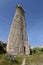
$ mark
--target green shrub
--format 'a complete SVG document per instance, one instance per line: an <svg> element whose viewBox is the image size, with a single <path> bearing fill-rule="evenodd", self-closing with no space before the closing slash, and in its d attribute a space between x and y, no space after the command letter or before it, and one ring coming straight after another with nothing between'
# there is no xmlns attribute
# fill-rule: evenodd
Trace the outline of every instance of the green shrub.
<svg viewBox="0 0 43 65"><path fill-rule="evenodd" d="M43 52L43 48L41 48L41 52Z"/></svg>
<svg viewBox="0 0 43 65"><path fill-rule="evenodd" d="M32 54L34 54L39 55L43 53L43 48L34 48L32 49L31 50Z"/></svg>

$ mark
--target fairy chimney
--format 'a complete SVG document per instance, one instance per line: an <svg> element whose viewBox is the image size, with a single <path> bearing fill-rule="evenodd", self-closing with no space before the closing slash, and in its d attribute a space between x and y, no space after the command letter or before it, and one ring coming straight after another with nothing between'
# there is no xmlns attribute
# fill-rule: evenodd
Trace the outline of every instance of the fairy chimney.
<svg viewBox="0 0 43 65"><path fill-rule="evenodd" d="M8 53L17 55L18 54L25 54L29 55L30 51L30 49L27 38L26 32L26 28L25 17L25 13L23 9L19 4L17 7L16 5L16 12L12 23L9 35L8 40L7 47L7 51Z"/></svg>

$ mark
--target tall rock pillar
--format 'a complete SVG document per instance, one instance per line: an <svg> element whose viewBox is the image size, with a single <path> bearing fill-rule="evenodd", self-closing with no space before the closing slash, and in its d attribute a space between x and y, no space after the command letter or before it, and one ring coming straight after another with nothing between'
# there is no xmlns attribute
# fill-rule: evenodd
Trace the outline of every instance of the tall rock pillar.
<svg viewBox="0 0 43 65"><path fill-rule="evenodd" d="M16 12L12 23L9 36L7 46L7 52L11 54L24 54L25 50L24 46L25 44L26 39L27 40L26 36L26 32L25 21L24 11L22 7L19 5L17 6L16 7Z"/></svg>

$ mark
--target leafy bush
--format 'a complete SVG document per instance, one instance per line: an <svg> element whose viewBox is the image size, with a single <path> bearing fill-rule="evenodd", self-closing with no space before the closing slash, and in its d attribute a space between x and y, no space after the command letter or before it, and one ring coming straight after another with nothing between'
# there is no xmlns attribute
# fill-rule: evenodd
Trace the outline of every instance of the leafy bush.
<svg viewBox="0 0 43 65"><path fill-rule="evenodd" d="M43 48L33 48L32 50L31 48L31 53L34 54L39 55L43 53Z"/></svg>
<svg viewBox="0 0 43 65"><path fill-rule="evenodd" d="M5 54L6 52L6 48L7 44L1 41L0 42L0 54Z"/></svg>
<svg viewBox="0 0 43 65"><path fill-rule="evenodd" d="M2 54L6 53L6 51L1 45L0 47L0 54Z"/></svg>
<svg viewBox="0 0 43 65"><path fill-rule="evenodd" d="M43 52L43 48L41 48L41 52Z"/></svg>

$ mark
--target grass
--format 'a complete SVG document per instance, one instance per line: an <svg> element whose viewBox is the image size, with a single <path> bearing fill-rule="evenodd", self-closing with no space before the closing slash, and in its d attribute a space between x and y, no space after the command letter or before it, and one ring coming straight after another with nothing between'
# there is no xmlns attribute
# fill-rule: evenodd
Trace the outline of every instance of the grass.
<svg viewBox="0 0 43 65"><path fill-rule="evenodd" d="M43 65L43 56L40 56L33 55L26 57L26 65Z"/></svg>
<svg viewBox="0 0 43 65"><path fill-rule="evenodd" d="M43 65L43 55L28 55L30 56L24 55L18 55L16 56L17 62L13 62L10 60L4 55L0 55L0 65L21 65L21 64L23 60L24 57L26 60L26 64L24 65Z"/></svg>
<svg viewBox="0 0 43 65"><path fill-rule="evenodd" d="M20 56L16 56L17 62L13 62L10 60L4 55L0 55L0 65L20 65L22 63L22 59L24 59Z"/></svg>

